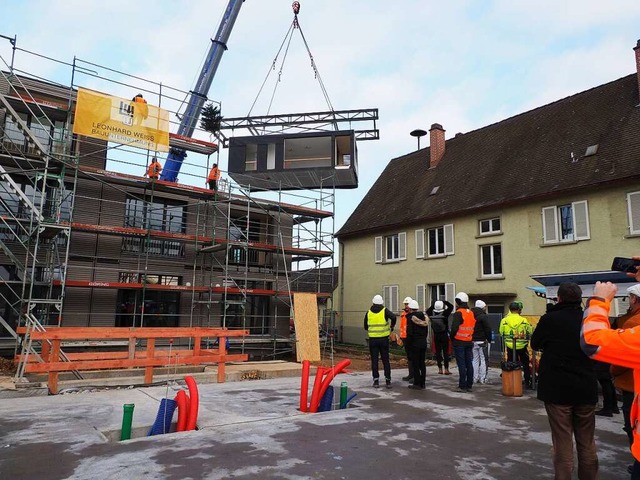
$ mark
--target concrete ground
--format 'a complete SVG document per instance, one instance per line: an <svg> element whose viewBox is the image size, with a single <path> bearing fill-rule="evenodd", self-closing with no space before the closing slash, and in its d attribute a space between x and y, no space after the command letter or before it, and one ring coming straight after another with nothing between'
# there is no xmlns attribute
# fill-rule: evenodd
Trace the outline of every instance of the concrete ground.
<svg viewBox="0 0 640 480"><path fill-rule="evenodd" d="M411 390L399 379L406 372L393 370L393 389L372 389L370 373L341 374L334 383L337 389L343 380L357 396L348 409L307 415L298 411L300 376L210 384L200 380L200 408L197 431L136 438L119 443L123 404L134 403L133 435L144 435L155 418L161 397L174 397L179 384L48 396L1 398L0 417L0 479L176 479L276 478L281 479L463 479L467 480L512 479L553 479L550 433L544 408L531 391L519 398L502 396L498 370L491 370L492 385L476 385L472 394L454 392L458 377L438 375L429 366L426 391ZM601 468L600 479L624 479L631 459L619 414L611 418L597 417L597 443Z"/></svg>

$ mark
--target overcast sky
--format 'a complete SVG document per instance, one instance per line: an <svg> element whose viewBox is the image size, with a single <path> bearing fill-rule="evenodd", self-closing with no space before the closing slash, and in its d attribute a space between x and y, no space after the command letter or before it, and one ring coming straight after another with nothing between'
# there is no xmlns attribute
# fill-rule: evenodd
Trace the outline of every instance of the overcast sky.
<svg viewBox="0 0 640 480"><path fill-rule="evenodd" d="M428 130L432 123L443 124L448 139L458 132L466 132L632 73L635 69L633 48L640 37L640 2L636 0L484 0L480 1L400 0L301 0L300 23L335 110L379 108L380 141L359 142L359 189L339 192L337 199L336 231L345 221L390 160L415 150L418 142L408 133L417 128ZM226 5L227 0L155 1L30 0L6 1L1 11L0 34L18 38L19 47L72 63L73 56L184 90L191 89ZM208 97L222 102L224 117L246 116L293 18L290 0L245 0ZM328 110L299 35L294 36L270 114ZM70 70L18 53L16 66L22 70L69 84ZM266 114L272 87L262 95L253 115ZM9 42L0 39L0 54L6 62L12 57ZM78 76L76 84L98 88L95 78ZM130 97L130 89L112 86L110 93ZM221 154L221 167L226 170L226 149Z"/></svg>

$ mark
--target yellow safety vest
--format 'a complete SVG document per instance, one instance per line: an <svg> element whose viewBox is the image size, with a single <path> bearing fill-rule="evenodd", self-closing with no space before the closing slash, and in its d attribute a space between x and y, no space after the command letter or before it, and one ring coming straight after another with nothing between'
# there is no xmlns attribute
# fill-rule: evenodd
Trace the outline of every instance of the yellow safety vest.
<svg viewBox="0 0 640 480"><path fill-rule="evenodd" d="M385 309L383 308L380 312L374 313L369 310L367 316L368 334L369 338L377 338L388 337L390 334L390 324L385 317Z"/></svg>

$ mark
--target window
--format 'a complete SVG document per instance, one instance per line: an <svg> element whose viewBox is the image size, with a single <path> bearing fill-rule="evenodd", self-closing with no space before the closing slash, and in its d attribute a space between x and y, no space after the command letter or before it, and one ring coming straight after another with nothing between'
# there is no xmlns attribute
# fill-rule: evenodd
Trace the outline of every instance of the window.
<svg viewBox="0 0 640 480"><path fill-rule="evenodd" d="M229 250L229 264L240 265L246 264L254 266L260 265L264 265L266 256L260 255L260 251L248 247L244 245L248 242L259 242L261 239L261 234L262 224L258 221L250 221L247 229L246 221L236 218L237 224L231 224L229 228L229 240L233 242L242 242L243 245L232 245Z"/></svg>
<svg viewBox="0 0 640 480"><path fill-rule="evenodd" d="M157 231L176 233L182 233L186 232L185 211L185 205L157 199L152 202L139 198L130 197L126 198L124 227L142 228ZM182 242L177 240L148 238L124 237L122 247L122 252L136 253L147 252L152 255L175 257L184 257L184 246Z"/></svg>
<svg viewBox="0 0 640 480"><path fill-rule="evenodd" d="M490 235L494 234L501 233L501 222L500 218L494 218L490 219L480 220L479 225L479 231L480 235Z"/></svg>
<svg viewBox="0 0 640 480"><path fill-rule="evenodd" d="M634 192L627 195L628 212L629 222L629 234L640 234L640 192Z"/></svg>
<svg viewBox="0 0 640 480"><path fill-rule="evenodd" d="M18 113L18 116L26 123L32 134L42 145L46 153L58 153L62 151L65 122L58 120L52 121L46 117L36 117L27 113ZM5 122L3 142L6 148L11 151L20 151L33 154L36 153L36 147L27 143L27 135L18 127L18 123L13 121L8 115Z"/></svg>
<svg viewBox="0 0 640 480"><path fill-rule="evenodd" d="M428 257L435 257L439 256L452 255L454 251L453 224L449 224L427 230Z"/></svg>
<svg viewBox="0 0 640 480"><path fill-rule="evenodd" d="M257 148L258 150L257 144L246 144L245 159L245 171L257 171Z"/></svg>
<svg viewBox="0 0 640 480"><path fill-rule="evenodd" d="M453 303L455 295L455 283L445 283L443 284L433 284L427 285L428 299L429 305L438 300L447 300L452 303Z"/></svg>
<svg viewBox="0 0 640 480"><path fill-rule="evenodd" d="M406 232L399 233L383 237L381 236L375 238L375 262L377 263L394 262L402 260L406 260Z"/></svg>
<svg viewBox="0 0 640 480"><path fill-rule="evenodd" d="M481 276L485 278L489 277L502 277L502 263L501 244L495 244L493 245L484 245L480 247L481 255Z"/></svg>
<svg viewBox="0 0 640 480"><path fill-rule="evenodd" d="M384 304L386 308L393 312L399 312L398 295L398 285L391 285L389 286L383 286L383 296Z"/></svg>
<svg viewBox="0 0 640 480"><path fill-rule="evenodd" d="M332 138L329 136L319 137L285 138L284 145L284 169L332 167Z"/></svg>
<svg viewBox="0 0 640 480"><path fill-rule="evenodd" d="M587 201L581 201L557 206L544 207L542 210L543 224L543 240L544 244L552 244L585 240L590 239Z"/></svg>

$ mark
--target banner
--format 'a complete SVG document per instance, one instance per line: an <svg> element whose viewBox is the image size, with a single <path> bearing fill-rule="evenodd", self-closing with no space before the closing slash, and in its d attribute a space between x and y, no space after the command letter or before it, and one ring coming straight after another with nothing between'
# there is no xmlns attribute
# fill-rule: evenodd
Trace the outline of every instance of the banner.
<svg viewBox="0 0 640 480"><path fill-rule="evenodd" d="M167 152L169 148L169 114L166 110L147 104L140 94L130 100L80 88L77 95L73 133L108 141L155 151Z"/></svg>

